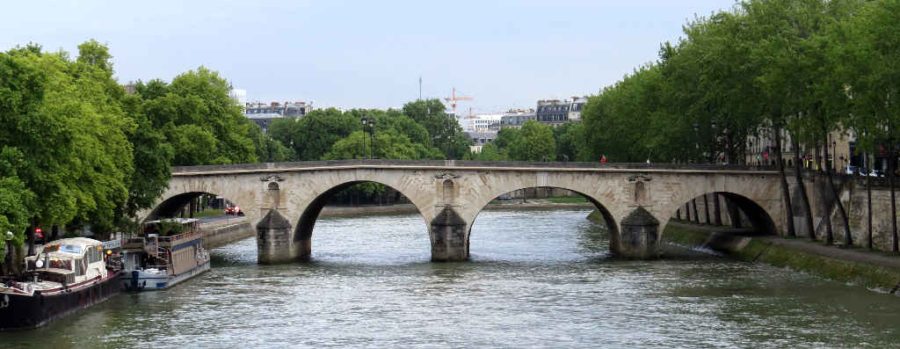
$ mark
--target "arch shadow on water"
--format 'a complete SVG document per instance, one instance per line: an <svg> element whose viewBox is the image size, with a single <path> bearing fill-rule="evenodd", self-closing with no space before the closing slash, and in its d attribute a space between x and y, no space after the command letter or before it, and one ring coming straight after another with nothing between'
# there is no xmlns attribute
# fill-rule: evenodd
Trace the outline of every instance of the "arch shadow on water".
<svg viewBox="0 0 900 349"><path fill-rule="evenodd" d="M590 196L568 188L547 186L517 188L498 196L480 208L471 225L466 238L469 245L474 231L476 244L474 249L470 250L472 261L547 263L607 259L610 255L609 246L618 236L618 226L609 210L598 201ZM571 205L561 205L548 202L540 197L521 198L531 194L535 196L547 196ZM599 221L588 219L592 211L599 215Z"/></svg>

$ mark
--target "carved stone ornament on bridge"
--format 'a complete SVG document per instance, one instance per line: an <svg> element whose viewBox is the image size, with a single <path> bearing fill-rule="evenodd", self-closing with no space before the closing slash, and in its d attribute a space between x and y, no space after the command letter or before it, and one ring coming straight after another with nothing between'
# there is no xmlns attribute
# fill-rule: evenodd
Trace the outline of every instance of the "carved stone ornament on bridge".
<svg viewBox="0 0 900 349"><path fill-rule="evenodd" d="M434 174L434 178L440 180L455 179L460 178L460 175L448 172L442 172L435 175Z"/></svg>
<svg viewBox="0 0 900 349"><path fill-rule="evenodd" d="M630 182L635 182L637 181L642 182L650 181L653 179L652 178L646 175L642 174L639 174L635 175L629 176L627 180Z"/></svg>
<svg viewBox="0 0 900 349"><path fill-rule="evenodd" d="M264 176L259 179L263 182L275 181L280 182L284 181L284 178L279 175L277 175L273 174L273 175Z"/></svg>

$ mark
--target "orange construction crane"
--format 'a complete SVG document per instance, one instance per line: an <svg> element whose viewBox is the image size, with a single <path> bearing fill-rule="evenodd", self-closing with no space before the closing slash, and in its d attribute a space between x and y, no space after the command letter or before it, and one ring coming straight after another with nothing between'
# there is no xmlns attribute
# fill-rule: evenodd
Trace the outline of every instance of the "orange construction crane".
<svg viewBox="0 0 900 349"><path fill-rule="evenodd" d="M457 96L455 88L456 87L452 88L452 92L450 97L445 97L444 100L450 103L451 109L454 116L458 115L456 111L458 101L469 101L475 99L470 96Z"/></svg>

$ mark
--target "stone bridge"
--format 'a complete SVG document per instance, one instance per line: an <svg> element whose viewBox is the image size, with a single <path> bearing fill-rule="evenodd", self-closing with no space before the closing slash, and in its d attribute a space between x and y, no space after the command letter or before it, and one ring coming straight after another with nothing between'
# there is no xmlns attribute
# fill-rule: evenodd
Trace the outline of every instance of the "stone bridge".
<svg viewBox="0 0 900 349"><path fill-rule="evenodd" d="M772 170L727 166L687 166L632 164L483 162L446 161L349 160L336 161L183 167L174 168L169 186L154 209L140 213L143 218L172 217L193 199L205 193L224 197L239 205L257 228L259 261L265 264L307 259L311 252L311 237L317 217L330 196L354 184L366 182L380 183L398 191L414 205L429 229L433 261L460 261L468 259L470 230L479 213L490 202L500 195L525 188L546 187L566 189L583 195L597 207L609 227L611 252L625 257L648 258L656 254L661 232L672 217L694 199L708 195L721 198L738 208L756 228L772 233L783 232L786 218L781 200L778 173Z"/></svg>

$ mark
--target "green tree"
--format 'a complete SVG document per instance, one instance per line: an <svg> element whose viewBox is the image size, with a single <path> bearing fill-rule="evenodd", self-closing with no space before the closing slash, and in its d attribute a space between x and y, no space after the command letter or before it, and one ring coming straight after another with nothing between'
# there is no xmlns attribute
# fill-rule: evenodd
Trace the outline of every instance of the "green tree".
<svg viewBox="0 0 900 349"><path fill-rule="evenodd" d="M891 193L891 211L892 251L896 252L900 251L896 211L895 172L897 168L896 159L896 128L900 121L900 86L896 85L900 78L900 39L896 34L900 26L900 0L880 0L867 2L858 15L845 22L843 49L836 52L836 61L845 63L837 66L841 75L847 82L847 94L852 97L852 117L847 121L859 134L859 146L867 152L872 153L880 146L889 150L887 174ZM871 233L871 218L869 218L869 230ZM868 245L872 241L870 234Z"/></svg>
<svg viewBox="0 0 900 349"><path fill-rule="evenodd" d="M130 176L133 171L132 148L127 136L135 127L134 123L124 115L106 72L89 64L69 61L65 53L44 54L35 46L10 50L0 55L0 125L0 144L22 155L15 169L16 174L39 201L30 213L40 225L66 224L73 222L89 223L98 228L113 226L119 208L127 201Z"/></svg>
<svg viewBox="0 0 900 349"><path fill-rule="evenodd" d="M584 125L580 122L571 122L559 126L553 129L553 131L556 147L556 161L592 161L588 154L582 146L581 141L584 137Z"/></svg>
<svg viewBox="0 0 900 349"><path fill-rule="evenodd" d="M175 147L174 165L189 165L250 163L258 161L258 154L254 142L254 125L242 113L239 105L229 96L230 86L219 74L204 67L177 76L169 85L159 80L145 84L139 83L136 89L144 101L143 110L155 128L162 130L168 142ZM196 144L190 145L191 137L197 137Z"/></svg>
<svg viewBox="0 0 900 349"><path fill-rule="evenodd" d="M523 124L522 128L518 131L518 136L509 146L509 154L511 159L519 161L552 161L556 155L556 146L554 142L553 132L552 127L533 120L529 120Z"/></svg>
<svg viewBox="0 0 900 349"><path fill-rule="evenodd" d="M375 157L383 159L411 160L432 158L441 155L436 150L419 143L413 143L408 137L393 130L383 132L376 132L374 146L369 134L362 131L356 131L349 136L336 142L328 153L324 155L324 160L357 159L361 159L366 157L374 150Z"/></svg>
<svg viewBox="0 0 900 349"><path fill-rule="evenodd" d="M424 127L432 139L429 145L441 150L445 154L446 158L453 159L460 159L469 152L468 148L472 141L466 136L461 127L454 117L445 112L446 108L438 99L429 99L427 100L419 100L407 103L403 107L403 113Z"/></svg>
<svg viewBox="0 0 900 349"><path fill-rule="evenodd" d="M345 113L333 108L320 110L314 110L302 118L296 119L282 119L273 121L269 128L270 136L294 152L295 160L304 161L321 160L337 141L362 128L359 118L349 113Z"/></svg>

